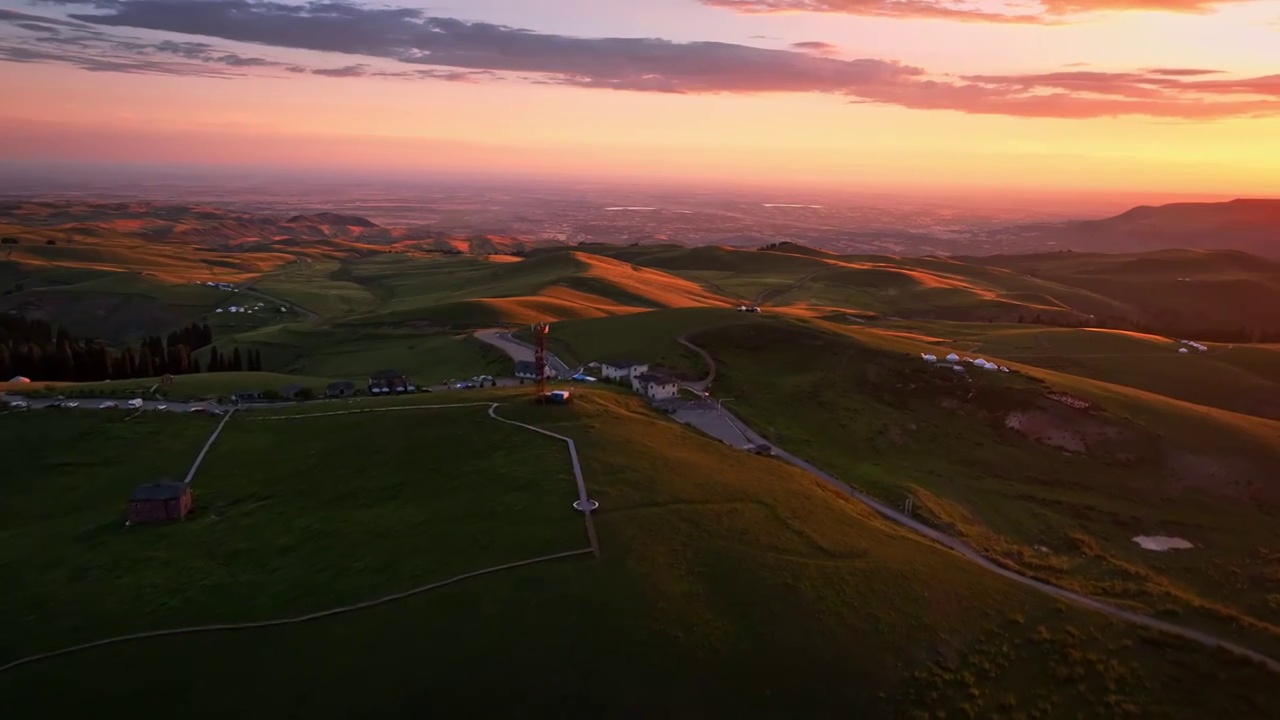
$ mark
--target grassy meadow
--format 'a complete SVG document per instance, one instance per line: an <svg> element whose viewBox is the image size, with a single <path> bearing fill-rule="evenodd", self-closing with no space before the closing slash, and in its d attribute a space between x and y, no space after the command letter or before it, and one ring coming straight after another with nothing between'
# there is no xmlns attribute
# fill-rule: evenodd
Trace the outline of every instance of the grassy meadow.
<svg viewBox="0 0 1280 720"><path fill-rule="evenodd" d="M1280 540L1275 528L1280 490L1269 470L1280 462L1280 423L1224 413L1221 418L1145 401L1125 392L1109 398L1102 386L1060 385L1115 410L1115 416L1080 413L1043 399L1044 381L1021 375L973 371L971 380L906 356L879 351L848 338L792 324L775 323L713 329L692 336L717 359L719 394L733 398L732 409L765 436L845 480L899 506L910 496L923 516L973 542L984 551L1036 575L1153 613L1169 613L1271 649L1280 648L1280 606L1275 605L1273 579L1280 558L1266 550ZM1006 427L1005 419L1014 411L1035 418L1064 440L1083 442L1086 452L1072 452L1032 440ZM1156 555L1139 549L1132 536L1164 534L1190 539L1199 550Z"/></svg>
<svg viewBox="0 0 1280 720"><path fill-rule="evenodd" d="M11 474L3 486L5 596L0 605L3 661L106 636L196 624L274 619L363 601L484 567L588 546L581 519L568 507L576 492L564 443L492 420L480 407L266 421L266 411L233 415L194 479L195 509L184 524L165 527L124 527L124 509L133 486L166 478L181 480L214 425L212 419L149 414L125 422L123 413L28 413L0 418ZM71 437L79 447L74 461L64 451Z"/></svg>
<svg viewBox="0 0 1280 720"><path fill-rule="evenodd" d="M1265 717L1279 688L1265 671L1214 651L1142 632L1037 595L894 528L795 469L722 446L645 409L625 394L586 392L570 407L539 407L512 399L499 412L575 438L597 512L602 559L572 558L482 577L375 608L295 626L140 641L85 651L0 673L0 690L10 711L52 713L128 699L136 712L179 707L189 717L351 716L417 717L444 697L481 703L486 711L598 716L844 714L855 708L861 717L1012 716L1024 710L1040 717ZM4 633L10 653L65 637L194 618L247 619L366 597L476 564L584 545L581 521L566 505L573 493L562 443L528 433L504 443L505 427L470 408L277 421L234 417L196 481L198 514L188 523L159 528L119 529L120 498L134 482L124 445L93 444L99 476L85 489L79 475L62 475L64 494L78 499L49 520L6 523L6 570L30 579L2 617L49 617ZM51 460L30 459L20 489L37 508L54 504L41 480L52 472ZM68 596L58 570L22 556L19 546L62 553L84 591ZM388 426L413 423L411 444Z"/></svg>

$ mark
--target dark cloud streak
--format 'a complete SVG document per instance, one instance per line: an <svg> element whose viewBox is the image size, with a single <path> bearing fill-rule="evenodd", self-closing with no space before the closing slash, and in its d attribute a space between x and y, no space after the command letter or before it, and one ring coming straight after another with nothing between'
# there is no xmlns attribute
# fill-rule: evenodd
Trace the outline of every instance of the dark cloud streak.
<svg viewBox="0 0 1280 720"><path fill-rule="evenodd" d="M679 42L650 38L586 38L535 32L519 28L430 16L418 9L322 2L295 5L255 0L55 0L60 5L89 6L96 11L71 14L74 21L103 28L128 28L201 36L280 49L317 51L345 55L349 61L326 69L229 54L203 42L117 43L111 46L116 62L154 63L175 58L219 76L259 69L277 74L308 74L338 78L371 77L477 82L513 78L532 83L598 89L679 94L825 93L844 97L851 102L895 105L907 108L1034 117L1078 118L1129 115L1200 119L1280 113L1280 86L1275 77L1204 80L1217 71L1188 68L1162 68L1132 72L1074 71L1036 74L947 76L890 60L831 58L837 47L817 41L796 44L790 49L772 49L720 42ZM98 44L82 51L80 62L103 42L84 34L74 41ZM398 69L374 68L364 61L395 62Z"/></svg>

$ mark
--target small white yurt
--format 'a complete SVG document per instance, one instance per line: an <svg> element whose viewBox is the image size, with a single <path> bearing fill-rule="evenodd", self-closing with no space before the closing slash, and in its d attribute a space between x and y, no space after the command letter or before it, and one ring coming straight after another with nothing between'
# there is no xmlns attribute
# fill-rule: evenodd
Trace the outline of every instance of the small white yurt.
<svg viewBox="0 0 1280 720"><path fill-rule="evenodd" d="M1188 349L1184 347L1185 348L1181 348L1177 351L1181 354L1185 354L1190 353Z"/></svg>
<svg viewBox="0 0 1280 720"><path fill-rule="evenodd" d="M994 372L999 370L999 368L996 364L992 363L987 363L982 366L985 370Z"/></svg>
<svg viewBox="0 0 1280 720"><path fill-rule="evenodd" d="M946 361L954 363L960 361L960 357L955 353L951 353L946 356Z"/></svg>
<svg viewBox="0 0 1280 720"><path fill-rule="evenodd" d="M989 364L984 358L979 358L973 361L974 366L985 367Z"/></svg>
<svg viewBox="0 0 1280 720"><path fill-rule="evenodd" d="M999 371L1002 372L1007 373L1011 371L1005 366L999 366Z"/></svg>
<svg viewBox="0 0 1280 720"><path fill-rule="evenodd" d="M29 378L20 375L16 376L9 380L9 382L22 384L31 382Z"/></svg>
<svg viewBox="0 0 1280 720"><path fill-rule="evenodd" d="M930 363L937 363L937 356L930 354L926 354L922 356L924 361Z"/></svg>

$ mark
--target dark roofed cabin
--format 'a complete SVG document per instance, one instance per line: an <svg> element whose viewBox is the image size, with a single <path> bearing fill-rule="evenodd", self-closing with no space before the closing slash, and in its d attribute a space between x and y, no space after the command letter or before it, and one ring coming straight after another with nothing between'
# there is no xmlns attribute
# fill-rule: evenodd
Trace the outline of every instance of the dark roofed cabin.
<svg viewBox="0 0 1280 720"><path fill-rule="evenodd" d="M411 386L411 382L407 376L395 370L383 370L373 373L369 378L368 388L371 394L403 393L409 390Z"/></svg>
<svg viewBox="0 0 1280 720"><path fill-rule="evenodd" d="M168 482L139 486L131 495L128 511L128 520L130 524L154 523L162 523L183 520L192 508L192 494L189 486L184 483Z"/></svg>

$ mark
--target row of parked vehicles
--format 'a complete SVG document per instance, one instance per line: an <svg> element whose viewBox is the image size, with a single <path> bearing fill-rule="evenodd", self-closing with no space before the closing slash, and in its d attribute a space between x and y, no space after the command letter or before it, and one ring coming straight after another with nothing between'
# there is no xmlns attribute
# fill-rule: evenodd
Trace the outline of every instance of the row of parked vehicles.
<svg viewBox="0 0 1280 720"><path fill-rule="evenodd" d="M127 409L138 410L144 409L144 400L136 398L123 403L113 400L105 400L98 404L97 408L102 410L119 409L123 407ZM49 409L72 409L80 407L82 403L76 400L68 400L60 397L42 407ZM193 413L207 413L213 415L225 415L225 410L203 406L191 406L187 411ZM8 403L9 408L15 410L25 410L31 407L30 401L24 400L16 400ZM164 411L169 409L169 404L161 403L149 407L153 410Z"/></svg>

